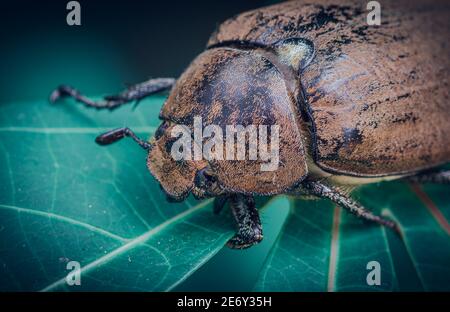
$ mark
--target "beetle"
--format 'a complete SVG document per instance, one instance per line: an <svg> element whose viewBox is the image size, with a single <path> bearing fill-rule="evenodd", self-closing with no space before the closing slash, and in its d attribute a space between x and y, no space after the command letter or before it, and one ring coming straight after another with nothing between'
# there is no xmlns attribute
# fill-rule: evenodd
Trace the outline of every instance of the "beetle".
<svg viewBox="0 0 450 312"><path fill-rule="evenodd" d="M158 92L170 91L159 115L162 122L151 141L140 139L127 127L112 130L98 136L95 141L101 145L107 145L129 136L148 152L147 167L171 200L184 200L190 193L199 198L214 197L214 211L219 212L227 201L237 222L237 233L227 242L230 248L247 248L261 241L264 236L253 196L285 194L326 198L361 218L399 231L395 222L373 213L352 199L349 190L359 185L387 180L404 179L417 182L450 183L450 171L437 168L450 161L449 47L448 40L450 32L449 3L445 1L422 2L414 1L396 1L382 5L382 22L380 26L367 26L365 3L356 1L320 0L313 3L305 1L289 1L240 14L222 23L210 38L205 51L196 58L179 78L157 78L132 86L118 95L108 96L99 101L93 101L67 85L60 86L49 96L52 103L61 97L70 96L89 107L111 110ZM279 166L275 171L260 171L258 160L174 160L169 151L174 139L171 132L178 125L192 126L195 116L199 116L209 125L280 125Z"/></svg>

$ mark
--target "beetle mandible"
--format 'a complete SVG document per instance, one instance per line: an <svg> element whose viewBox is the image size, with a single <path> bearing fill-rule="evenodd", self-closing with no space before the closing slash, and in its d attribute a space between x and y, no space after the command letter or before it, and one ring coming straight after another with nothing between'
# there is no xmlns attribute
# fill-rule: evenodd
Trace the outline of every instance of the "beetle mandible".
<svg viewBox="0 0 450 312"><path fill-rule="evenodd" d="M291 1L240 14L222 23L212 35L205 50L192 62L179 79L167 78L153 79L131 87L119 94L96 101L91 100L72 87L62 85L51 94L52 103L62 96L70 96L89 107L112 110L155 93L170 89L170 93L160 113L162 122L151 141L141 140L128 127L111 130L97 137L96 142L103 146L129 136L148 152L147 167L171 200L182 200L191 193L198 198L214 197L214 210L218 213L228 200L238 227L237 233L227 244L233 248L245 248L260 242L263 237L261 224L254 200L254 195L274 195L278 194L309 195L328 199L361 218L398 230L395 222L372 213L351 198L348 191L358 185L385 180L406 179L418 182L450 183L450 172L436 168L450 161L449 51L450 7L448 1L419 2L403 0L382 4L382 26L367 26L365 3L358 1L320 0L312 4L305 1ZM194 116L200 116L207 124L224 125L280 124L279 167L274 171L260 172L257 161L198 160L175 161L167 150L172 141L171 131L177 124L192 125Z"/></svg>

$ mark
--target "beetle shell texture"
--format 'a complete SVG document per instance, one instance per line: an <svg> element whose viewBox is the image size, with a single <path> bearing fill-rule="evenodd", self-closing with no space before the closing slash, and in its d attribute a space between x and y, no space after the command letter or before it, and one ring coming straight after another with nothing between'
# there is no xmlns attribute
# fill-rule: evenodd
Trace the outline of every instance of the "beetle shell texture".
<svg viewBox="0 0 450 312"><path fill-rule="evenodd" d="M199 115L205 124L212 124L217 125L223 129L228 125L271 125L278 124L283 125L280 129L279 156L281 162L277 171L260 171L261 160L213 160L209 163L217 178L224 187L230 191L243 193L252 193L256 190L261 194L277 194L286 190L296 182L302 180L307 172L301 135L296 119L295 99L286 86L283 75L267 58L260 54L249 51L225 48L218 48L206 51L198 57L178 80L173 92L169 96L160 113L162 119L178 124L192 126L194 117ZM157 159L151 155L150 159Z"/></svg>
<svg viewBox="0 0 450 312"><path fill-rule="evenodd" d="M305 103L299 103L307 113L312 123L311 139L314 162L326 171L344 175L370 177L415 173L450 161L450 111L448 78L450 73L450 51L448 40L450 33L450 3L446 1L383 1L381 8L381 26L368 26L366 19L367 13L364 1L335 1L319 0L312 3L305 1L293 1L244 13L224 22L210 39L209 46L222 45L227 42L244 41L269 46L282 39L294 37L307 38L313 42L316 50L315 58L299 77L305 94Z"/></svg>
<svg viewBox="0 0 450 312"><path fill-rule="evenodd" d="M227 125L280 124L280 167L274 172L260 172L258 161L244 161L214 160L209 163L221 184L230 192L258 194L276 194L286 192L307 177L315 165L324 173L340 176L371 178L407 175L450 162L450 111L448 79L450 71L450 49L448 43L450 31L450 3L446 1L401 1L382 2L381 26L368 26L366 2L317 0L312 3L308 1L291 1L240 14L224 22L211 37L206 50L193 61L176 83L160 113L161 119L176 124L193 125L193 116L201 116L206 124ZM175 163L164 149L170 135L166 133L155 140L156 150L150 153L148 159L149 168L169 194L175 197L185 196L194 186L194 177L200 165L187 162ZM302 57L292 57L292 49L280 43L293 38L313 43L314 55L307 49L298 50ZM180 178L165 179L170 173Z"/></svg>

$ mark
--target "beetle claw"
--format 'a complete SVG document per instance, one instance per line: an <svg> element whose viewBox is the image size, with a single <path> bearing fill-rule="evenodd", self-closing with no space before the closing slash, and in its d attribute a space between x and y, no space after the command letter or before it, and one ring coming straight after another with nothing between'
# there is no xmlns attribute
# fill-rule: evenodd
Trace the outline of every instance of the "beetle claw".
<svg viewBox="0 0 450 312"><path fill-rule="evenodd" d="M250 232L244 232L240 231L233 236L227 243L227 247L234 249L245 249L250 247L261 242L263 238L262 232L261 229L255 229L254 231Z"/></svg>
<svg viewBox="0 0 450 312"><path fill-rule="evenodd" d="M71 87L65 85L61 85L53 91L52 92L49 97L49 101L52 103L54 103L60 99L71 94L71 92L72 92L76 91Z"/></svg>

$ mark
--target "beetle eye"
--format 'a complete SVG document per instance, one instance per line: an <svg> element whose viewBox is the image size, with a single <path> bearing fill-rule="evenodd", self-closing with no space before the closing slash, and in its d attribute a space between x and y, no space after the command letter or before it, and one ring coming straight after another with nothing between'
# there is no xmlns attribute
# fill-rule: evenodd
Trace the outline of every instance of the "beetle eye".
<svg viewBox="0 0 450 312"><path fill-rule="evenodd" d="M314 56L315 51L313 43L309 40L304 38L290 38L279 41L275 45L275 50L281 62L293 67L296 71L300 71L304 68L310 63Z"/></svg>
<svg viewBox="0 0 450 312"><path fill-rule="evenodd" d="M215 177L208 174L207 169L208 168L203 168L197 172L194 181L195 185L199 187L207 187L209 183L211 183L215 181Z"/></svg>

